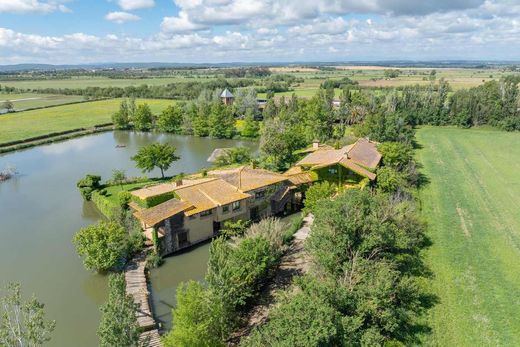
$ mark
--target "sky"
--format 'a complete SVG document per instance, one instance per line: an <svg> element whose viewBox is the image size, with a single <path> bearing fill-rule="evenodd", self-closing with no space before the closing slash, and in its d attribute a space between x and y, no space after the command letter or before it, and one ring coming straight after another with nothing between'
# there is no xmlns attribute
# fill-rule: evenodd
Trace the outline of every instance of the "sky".
<svg viewBox="0 0 520 347"><path fill-rule="evenodd" d="M520 60L520 0L77 0L0 0L0 64L32 63L71 64L121 62L172 62L191 63L252 62L423 60Z"/></svg>

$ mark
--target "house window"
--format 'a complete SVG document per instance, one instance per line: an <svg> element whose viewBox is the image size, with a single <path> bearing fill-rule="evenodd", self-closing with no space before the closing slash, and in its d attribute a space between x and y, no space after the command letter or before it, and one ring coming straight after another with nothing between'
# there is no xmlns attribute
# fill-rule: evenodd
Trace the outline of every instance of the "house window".
<svg viewBox="0 0 520 347"><path fill-rule="evenodd" d="M338 172L337 168L329 168L328 171L330 174L337 174Z"/></svg>
<svg viewBox="0 0 520 347"><path fill-rule="evenodd" d="M211 210L207 210L200 213L200 215L201 217L208 216L212 214L212 210L210 209Z"/></svg>
<svg viewBox="0 0 520 347"><path fill-rule="evenodd" d="M224 213L228 213L229 211L229 205L226 205L222 207L223 214Z"/></svg>
<svg viewBox="0 0 520 347"><path fill-rule="evenodd" d="M194 215L190 215L189 218L191 220L193 220L197 218L197 214L192 214Z"/></svg>
<svg viewBox="0 0 520 347"><path fill-rule="evenodd" d="M263 191L259 191L255 192L255 199L260 199L265 197L265 190L261 190Z"/></svg>
<svg viewBox="0 0 520 347"><path fill-rule="evenodd" d="M234 211L236 211L240 209L240 201L236 201L231 204L233 212Z"/></svg>

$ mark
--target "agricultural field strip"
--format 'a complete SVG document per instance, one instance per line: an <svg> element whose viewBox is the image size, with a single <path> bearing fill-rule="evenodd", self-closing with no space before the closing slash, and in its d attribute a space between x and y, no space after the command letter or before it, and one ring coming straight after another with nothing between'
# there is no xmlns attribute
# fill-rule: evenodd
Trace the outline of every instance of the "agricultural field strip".
<svg viewBox="0 0 520 347"><path fill-rule="evenodd" d="M95 125L111 122L111 115L118 110L120 99L111 99L77 104L58 106L50 108L19 112L0 116L0 143L24 139L72 129L92 127ZM136 99L137 104L145 102L148 103L153 113L158 113L175 101L162 99Z"/></svg>
<svg viewBox="0 0 520 347"><path fill-rule="evenodd" d="M520 320L517 314L519 304L515 299L515 294L520 288L520 268L515 264L520 254L520 219L517 212L520 207L519 165L514 159L514 153L520 152L520 135L492 131L424 128L418 132L419 141L424 147L419 156L432 183L421 193L424 213L430 225L430 235L434 244L427 253L427 259L436 276L432 286L442 302L432 310L430 322L433 329L433 339L427 338L432 345L519 345L520 337L515 333L520 328Z"/></svg>

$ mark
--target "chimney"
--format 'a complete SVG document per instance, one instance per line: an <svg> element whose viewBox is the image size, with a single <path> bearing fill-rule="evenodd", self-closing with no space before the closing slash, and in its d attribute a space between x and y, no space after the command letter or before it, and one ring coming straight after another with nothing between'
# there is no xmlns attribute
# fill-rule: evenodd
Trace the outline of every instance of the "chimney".
<svg viewBox="0 0 520 347"><path fill-rule="evenodd" d="M313 148L317 149L318 147L319 149L319 140L313 140L313 144L312 142Z"/></svg>

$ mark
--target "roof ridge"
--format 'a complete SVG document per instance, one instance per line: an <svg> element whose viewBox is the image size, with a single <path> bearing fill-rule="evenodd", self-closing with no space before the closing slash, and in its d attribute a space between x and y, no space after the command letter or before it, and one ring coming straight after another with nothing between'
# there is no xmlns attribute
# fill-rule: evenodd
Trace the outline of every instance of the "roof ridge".
<svg viewBox="0 0 520 347"><path fill-rule="evenodd" d="M174 191L181 190L185 188L197 186L201 184L202 184L215 181L220 179L221 181L221 178L217 177L211 177L208 179L200 179L203 181L199 182L193 183L192 184L182 185L178 187L175 188Z"/></svg>
<svg viewBox="0 0 520 347"><path fill-rule="evenodd" d="M221 203L215 200L204 191L200 188L197 188L198 191L211 201L218 206L221 206Z"/></svg>

